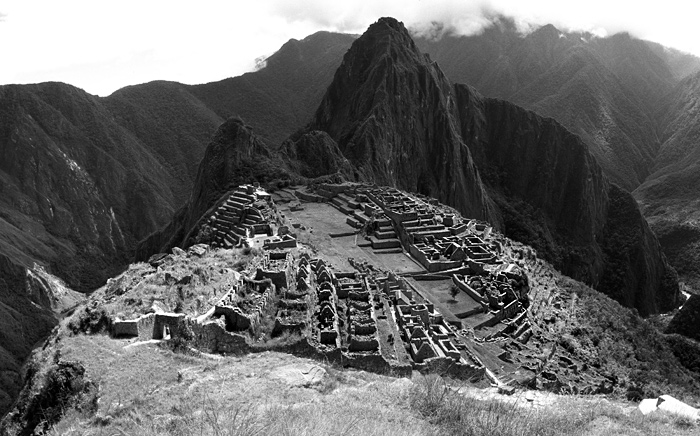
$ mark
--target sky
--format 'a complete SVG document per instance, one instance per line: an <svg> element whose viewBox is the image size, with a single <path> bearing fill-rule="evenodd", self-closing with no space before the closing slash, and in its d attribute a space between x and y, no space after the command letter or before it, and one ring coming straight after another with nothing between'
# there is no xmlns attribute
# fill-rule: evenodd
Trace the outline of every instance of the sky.
<svg viewBox="0 0 700 436"><path fill-rule="evenodd" d="M240 75L255 68L256 59L269 56L291 38L301 39L319 30L325 30L359 34L381 16L394 16L415 32L426 32L437 21L455 33L467 35L477 33L490 23L489 18L500 14L512 17L523 32L549 22L564 31L588 31L603 36L625 31L635 36L700 56L700 30L697 26L699 7L688 1L668 0L664 1L590 0L574 2L543 0L375 0L371 1L293 0L203 0L191 1L169 0L0 0L0 84L58 81L72 84L92 94L105 96L122 87L157 80L170 80L190 84L204 83Z"/></svg>

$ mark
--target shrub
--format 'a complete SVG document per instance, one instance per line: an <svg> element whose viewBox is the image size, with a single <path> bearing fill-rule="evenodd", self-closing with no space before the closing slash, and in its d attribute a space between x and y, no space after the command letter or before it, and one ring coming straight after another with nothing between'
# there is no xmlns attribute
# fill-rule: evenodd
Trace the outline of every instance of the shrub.
<svg viewBox="0 0 700 436"><path fill-rule="evenodd" d="M111 331L112 320L110 315L102 308L97 307L96 304L90 304L83 309L76 312L69 321L67 325L68 330L74 335L80 333L93 334Z"/></svg>
<svg viewBox="0 0 700 436"><path fill-rule="evenodd" d="M459 287L456 284L452 283L449 289L450 296L451 296L453 300L455 300L457 295L459 295L460 291Z"/></svg>

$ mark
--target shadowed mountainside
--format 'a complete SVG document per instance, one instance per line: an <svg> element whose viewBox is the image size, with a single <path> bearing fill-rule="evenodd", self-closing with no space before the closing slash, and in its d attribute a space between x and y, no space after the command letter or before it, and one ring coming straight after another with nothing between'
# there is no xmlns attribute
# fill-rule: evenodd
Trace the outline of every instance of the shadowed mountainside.
<svg viewBox="0 0 700 436"><path fill-rule="evenodd" d="M38 344L44 340L50 331L58 322L56 314L70 308L82 300L81 295L66 288L60 281L48 274L41 268L19 265L5 255L0 254L0 269L2 276L0 283L0 415L4 414L10 407L22 387L21 371L24 361Z"/></svg>
<svg viewBox="0 0 700 436"><path fill-rule="evenodd" d="M216 82L188 87L188 91L224 120L237 115L245 120L270 147L276 148L292 133L311 118L344 54L356 36L327 32L317 32L301 40L291 39L265 61L266 66L258 71Z"/></svg>
<svg viewBox="0 0 700 436"><path fill-rule="evenodd" d="M555 119L584 140L611 180L630 191L640 185L649 173L660 145L657 135L655 114L659 101L682 78L700 69L700 58L631 37L624 33L602 38L586 33L566 33L549 24L523 37L512 22L504 18L477 35L462 37L447 35L438 40L417 39L418 47L437 61L451 80L472 85L486 96L503 98Z"/></svg>
<svg viewBox="0 0 700 436"><path fill-rule="evenodd" d="M128 252L138 240L163 223L173 211L173 193L170 188L170 176L160 163L140 141L113 121L113 116L96 97L64 84L48 83L28 86L5 86L0 89L0 176L0 217L2 225L0 252L25 265L31 265L34 261L44 264L76 290L89 291L100 285L128 261Z"/></svg>
<svg viewBox="0 0 700 436"><path fill-rule="evenodd" d="M697 127L696 104L698 92L696 73L700 70L700 58L650 42L636 39L625 33L602 38L590 34L562 32L549 24L523 37L508 19L501 19L478 35L463 37L447 35L438 40L417 39L418 46L433 57L451 80L470 84L487 96L503 98L555 119L581 137L611 180L634 193L669 259L684 281L696 288L700 285L698 255L700 232L697 225L698 189L697 164L700 160L696 149Z"/></svg>
<svg viewBox="0 0 700 436"><path fill-rule="evenodd" d="M652 227L659 237L669 258L685 280L697 290L700 286L700 195L700 148L698 144L700 140L700 73L684 79L672 92L666 96L658 111L662 124L661 135L663 142L651 174L647 181L634 192L640 204Z"/></svg>

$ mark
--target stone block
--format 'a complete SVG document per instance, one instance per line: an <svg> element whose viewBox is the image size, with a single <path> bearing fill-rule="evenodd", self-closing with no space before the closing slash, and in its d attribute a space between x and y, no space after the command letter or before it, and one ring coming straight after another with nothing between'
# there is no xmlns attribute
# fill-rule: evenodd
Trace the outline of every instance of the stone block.
<svg viewBox="0 0 700 436"><path fill-rule="evenodd" d="M138 318L133 320L117 320L112 323L112 335L116 337L135 337L139 335L138 322Z"/></svg>

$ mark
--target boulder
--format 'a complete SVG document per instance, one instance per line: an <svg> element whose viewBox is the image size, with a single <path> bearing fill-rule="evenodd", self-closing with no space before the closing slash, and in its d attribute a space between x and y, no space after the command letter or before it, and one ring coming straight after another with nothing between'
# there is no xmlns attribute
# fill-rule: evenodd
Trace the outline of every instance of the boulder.
<svg viewBox="0 0 700 436"><path fill-rule="evenodd" d="M312 387L321 384L326 378L328 376L326 371L320 366L308 363L299 363L297 364L292 364L279 367L271 371L270 376L273 378L281 380L294 387Z"/></svg>

